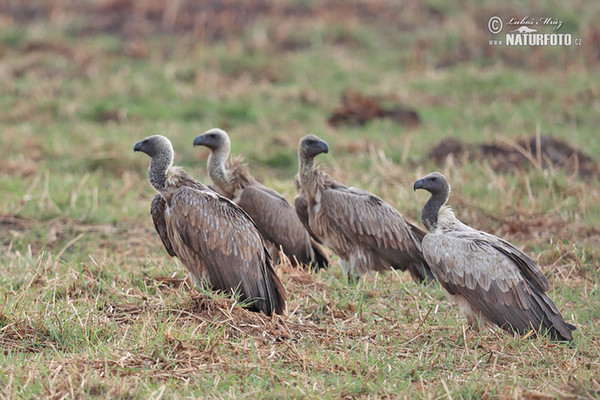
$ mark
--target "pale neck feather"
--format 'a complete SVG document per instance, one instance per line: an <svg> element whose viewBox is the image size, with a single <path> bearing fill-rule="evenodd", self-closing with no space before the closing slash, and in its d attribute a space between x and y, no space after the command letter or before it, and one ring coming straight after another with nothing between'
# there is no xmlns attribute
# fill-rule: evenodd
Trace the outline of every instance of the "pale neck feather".
<svg viewBox="0 0 600 400"><path fill-rule="evenodd" d="M221 147L212 151L208 159L208 170L211 180L225 193L232 193L234 190L232 186L231 177L230 173L226 167L226 163L230 152L230 146L226 143Z"/></svg>
<svg viewBox="0 0 600 400"><path fill-rule="evenodd" d="M452 231L463 231L472 229L457 219L451 207L444 205L439 210L437 216L437 221L435 227L431 232L440 233L444 233Z"/></svg>

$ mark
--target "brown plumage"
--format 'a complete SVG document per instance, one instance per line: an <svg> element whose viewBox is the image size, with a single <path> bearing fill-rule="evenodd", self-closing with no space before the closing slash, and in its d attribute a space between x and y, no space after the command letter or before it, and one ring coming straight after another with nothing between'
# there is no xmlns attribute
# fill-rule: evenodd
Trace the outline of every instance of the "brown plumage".
<svg viewBox="0 0 600 400"><path fill-rule="evenodd" d="M179 258L189 271L192 281L196 284L200 284L204 281L215 290L238 293L242 300L249 302L248 308L254 311L262 311L266 314L283 313L285 302L284 289L274 270L260 234L250 217L239 207L229 200L219 195L191 177L181 168L172 165L174 156L172 145L168 139L162 136L157 135L148 137L134 145L134 151L144 152L152 158L148 172L149 183L159 192L152 201L151 212L155 227L168 253Z"/></svg>
<svg viewBox="0 0 600 400"><path fill-rule="evenodd" d="M274 190L256 181L249 172L247 166L243 164L241 158L236 158L228 161L230 153L230 141L226 132L216 127L195 138L194 146L200 145L208 147L211 151L208 161L208 171L218 193L230 199L243 208L254 221L258 229L268 243L270 243L271 255L276 260L278 256L280 248L293 264L313 265L315 269L326 268L328 264L328 260L320 247L311 238L299 220L294 209L283 196Z"/></svg>
<svg viewBox="0 0 600 400"><path fill-rule="evenodd" d="M460 310L472 326L476 328L481 324L496 324L506 331L524 334L532 330L548 334L553 340L572 341L572 331L575 327L565 322L557 307L545 293L548 288L548 282L533 260L523 252L508 242L491 234L473 229L459 221L449 207L445 205L449 197L450 187L445 177L436 171L415 182L414 189L424 189L430 192L431 196L421 212L422 221L429 231L423 240L423 253L436 278L446 291L450 299L458 304Z"/></svg>
<svg viewBox="0 0 600 400"><path fill-rule="evenodd" d="M319 154L328 152L328 145L315 135L308 135L301 139L298 147L299 169L297 180L298 197L294 200L298 214L309 231L340 257L342 266L351 277L356 279L370 270L381 271L392 269L408 270L415 281L421 282L433 280L430 270L422 256L420 239L425 233L414 225L406 221L400 213L380 198L366 191L346 186L332 179L328 174L314 166L314 157Z"/></svg>

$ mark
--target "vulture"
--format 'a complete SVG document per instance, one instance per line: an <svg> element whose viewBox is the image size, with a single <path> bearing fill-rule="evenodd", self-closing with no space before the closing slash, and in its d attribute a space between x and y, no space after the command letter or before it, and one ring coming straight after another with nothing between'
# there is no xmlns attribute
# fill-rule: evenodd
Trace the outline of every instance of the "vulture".
<svg viewBox="0 0 600 400"><path fill-rule="evenodd" d="M405 220L399 212L380 198L364 190L346 186L334 180L325 172L314 165L315 156L329 151L327 143L314 135L307 135L300 140L298 149L299 169L296 182L298 194L295 200L295 205L298 216L311 234L340 257L340 263L350 281L356 282L361 276L371 270L380 271L392 269L408 270L416 282L431 282L434 278L422 254L421 240L425 232L413 224Z"/></svg>
<svg viewBox="0 0 600 400"><path fill-rule="evenodd" d="M474 229L458 220L447 203L450 192L450 185L444 176L438 172L434 172L414 182L414 190L423 189L432 194L421 212L422 221L429 232L422 241L423 253L437 281L441 284L450 300L456 303L472 328L478 329L480 325L496 325L511 333L525 334L533 330L543 334L548 334L552 340L569 342L573 339L571 331L575 329L573 325L566 323L557 307L545 292L548 288L548 282L537 266L534 260L510 243L491 234Z"/></svg>
<svg viewBox="0 0 600 400"><path fill-rule="evenodd" d="M250 310L270 315L274 312L279 314L283 313L285 302L284 289L274 270L262 238L251 218L233 202L219 195L191 177L181 167L173 166L174 152L170 141L163 135L150 136L135 144L134 151L144 152L151 157L148 178L151 185L158 193L154 198L151 205L151 213L155 228L161 239L169 255L178 257L187 268L193 283L198 285L205 281L214 290L240 294L240 298L247 303Z"/></svg>
<svg viewBox="0 0 600 400"><path fill-rule="evenodd" d="M253 220L271 250L271 257L277 261L280 248L294 266L301 264L317 270L328 267L328 259L319 246L310 236L298 218L294 208L284 197L274 190L256 181L250 174L246 165L241 163L241 157L228 161L230 153L230 140L227 133L221 129L216 128L208 131L194 139L194 146L207 146L211 151L208 160L208 171L218 193L230 199L241 207Z"/></svg>

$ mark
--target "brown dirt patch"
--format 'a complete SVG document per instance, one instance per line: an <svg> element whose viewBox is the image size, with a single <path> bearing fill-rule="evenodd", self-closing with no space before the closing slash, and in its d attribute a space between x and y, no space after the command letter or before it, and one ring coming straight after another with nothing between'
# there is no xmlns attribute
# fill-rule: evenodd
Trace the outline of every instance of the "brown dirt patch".
<svg viewBox="0 0 600 400"><path fill-rule="evenodd" d="M26 218L14 215L0 215L0 230L4 231L5 230L12 230L20 232L23 232L29 229L34 223L35 225L37 221Z"/></svg>
<svg viewBox="0 0 600 400"><path fill-rule="evenodd" d="M541 136L536 135L515 140L499 139L493 142L467 143L455 138L445 138L430 149L429 156L436 164L441 165L450 157L459 162L465 160L471 161L478 160L484 160L489 163L494 170L504 172L526 169L532 167L539 169L554 169L563 170L569 174L577 174L582 178L587 179L593 177L600 178L600 164L589 156L566 142L550 136Z"/></svg>
<svg viewBox="0 0 600 400"><path fill-rule="evenodd" d="M398 123L410 127L417 127L420 123L420 119L418 113L414 110L405 108L397 104L391 106L391 108L387 108L382 104L382 100L362 94L354 90L348 90L343 93L341 100L342 104L340 108L334 110L328 121L331 126L338 127L343 125L356 126L361 126L372 120L379 118L389 118Z"/></svg>

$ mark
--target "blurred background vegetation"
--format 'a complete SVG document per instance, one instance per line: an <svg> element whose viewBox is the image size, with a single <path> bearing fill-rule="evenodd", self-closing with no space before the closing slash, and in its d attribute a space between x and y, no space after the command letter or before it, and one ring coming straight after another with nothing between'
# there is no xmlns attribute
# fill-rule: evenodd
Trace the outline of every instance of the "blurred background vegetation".
<svg viewBox="0 0 600 400"><path fill-rule="evenodd" d="M571 154L579 150L577 162L588 162L586 179L599 174L596 159L600 149L600 126L598 69L600 61L599 4L580 1L566 3L548 0L525 5L521 2L498 2L388 1L301 1L259 0L240 3L233 1L192 1L118 0L74 1L5 1L0 4L0 106L0 144L4 150L0 163L1 213L44 221L61 216L88 223L128 223L145 215L151 188L143 183L147 160L131 153L132 144L146 135L163 134L173 140L179 163L204 182L207 178L204 167L207 151L190 145L194 136L214 126L225 128L232 135L232 152L244 155L256 177L293 197L297 139L309 132L322 136L333 148L326 162L339 172L338 178L391 197L400 185L400 205L415 220L420 206L409 192L412 180L448 162L466 161L471 169L504 170L505 159L496 160L496 153L464 151L463 145L484 145L530 138L537 134L567 141L557 162L570 164L561 178L579 172ZM487 22L495 14L503 19L547 16L563 22L559 32L581 38L582 46L558 47L521 47L491 46ZM600 205L592 204L581 212L583 218L600 219ZM481 184L461 188L468 196L481 195ZM457 141L451 149L448 142L434 149L445 137ZM552 149L532 159L543 162ZM490 209L496 208L499 200L494 195ZM540 32L552 32L551 27L540 27ZM387 164L401 167L396 171Z"/></svg>

